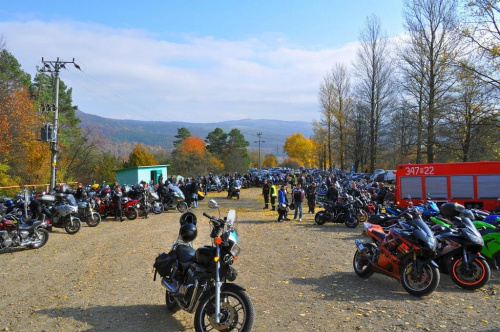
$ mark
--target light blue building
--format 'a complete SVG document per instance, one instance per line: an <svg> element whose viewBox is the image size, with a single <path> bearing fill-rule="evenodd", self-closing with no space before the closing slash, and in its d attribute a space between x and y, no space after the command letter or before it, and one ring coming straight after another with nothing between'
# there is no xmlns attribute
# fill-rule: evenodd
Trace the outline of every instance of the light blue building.
<svg viewBox="0 0 500 332"><path fill-rule="evenodd" d="M140 166L118 170L115 171L115 175L116 181L122 185L134 185L140 183L141 181L145 181L148 183L158 184L160 177L162 178L164 183L166 181L168 176L167 171L169 165L154 165L150 166Z"/></svg>

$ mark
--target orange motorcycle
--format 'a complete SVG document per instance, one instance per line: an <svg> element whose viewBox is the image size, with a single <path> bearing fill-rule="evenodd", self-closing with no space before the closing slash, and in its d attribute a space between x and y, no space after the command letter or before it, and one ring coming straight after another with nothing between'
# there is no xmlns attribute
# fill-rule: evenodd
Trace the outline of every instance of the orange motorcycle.
<svg viewBox="0 0 500 332"><path fill-rule="evenodd" d="M400 281L405 290L412 295L419 296L427 295L433 292L439 284L440 276L438 266L433 260L437 246L437 241L428 225L423 221L417 211L413 210L403 214L401 220L387 232L379 225L364 222L365 234L372 239L366 243L355 239L357 249L353 261L354 272L362 278L367 278L376 272L387 275Z"/></svg>

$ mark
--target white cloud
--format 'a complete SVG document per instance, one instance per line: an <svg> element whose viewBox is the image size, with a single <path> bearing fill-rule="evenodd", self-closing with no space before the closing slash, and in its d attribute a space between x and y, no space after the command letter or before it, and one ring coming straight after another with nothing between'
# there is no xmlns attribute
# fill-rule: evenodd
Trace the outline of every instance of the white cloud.
<svg viewBox="0 0 500 332"><path fill-rule="evenodd" d="M0 22L0 32L6 38L8 50L19 60L25 70L33 74L42 57L49 59L75 60L84 70L84 74L71 67L60 76L73 90L73 101L82 111L107 117L148 120L170 120L202 122L247 118L291 119L308 121L319 116L317 94L320 83L335 62L350 63L355 53L356 43L348 44L339 49L307 50L289 46L283 35L271 34L237 41L221 40L209 37L182 36L182 42L157 39L155 35L139 30L112 29L105 26L68 21L62 22L31 21L26 23L12 22Z"/></svg>

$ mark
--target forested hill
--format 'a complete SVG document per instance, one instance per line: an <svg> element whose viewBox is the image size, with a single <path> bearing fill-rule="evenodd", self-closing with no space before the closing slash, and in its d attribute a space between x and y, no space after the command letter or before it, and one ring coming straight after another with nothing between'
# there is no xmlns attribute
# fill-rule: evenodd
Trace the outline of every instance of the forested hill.
<svg viewBox="0 0 500 332"><path fill-rule="evenodd" d="M109 139L108 144L115 147L124 143L128 146L132 143L139 142L151 146L159 146L172 149L178 127L186 127L193 134L205 139L208 133L219 127L227 132L234 128L239 129L250 144L250 147L258 147L257 139L257 133L262 132L261 140L266 141L260 145L263 153L276 153L277 146L281 155L283 145L287 137L294 133L301 132L307 139L313 134L311 122L297 121L266 120L262 119L257 120L249 119L208 123L167 122L163 121L144 121L111 119L85 113L79 110L75 113L81 120L80 127L85 128L91 128L93 133ZM101 148L106 149L107 145Z"/></svg>

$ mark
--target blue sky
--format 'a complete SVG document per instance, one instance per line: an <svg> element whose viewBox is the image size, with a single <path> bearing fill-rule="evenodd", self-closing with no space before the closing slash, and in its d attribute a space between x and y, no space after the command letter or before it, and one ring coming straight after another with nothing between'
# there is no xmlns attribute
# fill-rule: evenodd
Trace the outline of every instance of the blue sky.
<svg viewBox="0 0 500 332"><path fill-rule="evenodd" d="M319 118L318 89L323 78L336 62L351 63L355 56L357 37L368 15L375 14L381 19L383 29L390 38L402 34L402 0L310 1L101 1L90 0L79 3L71 1L4 1L0 9L0 34L4 37L8 49L20 62L24 70L33 75L43 56L46 60L54 60L58 57L64 60L74 59L85 70L81 73L75 69L61 72L61 77L73 90L73 101L84 112L114 118L175 121L208 122L249 118L261 118L308 121Z"/></svg>

